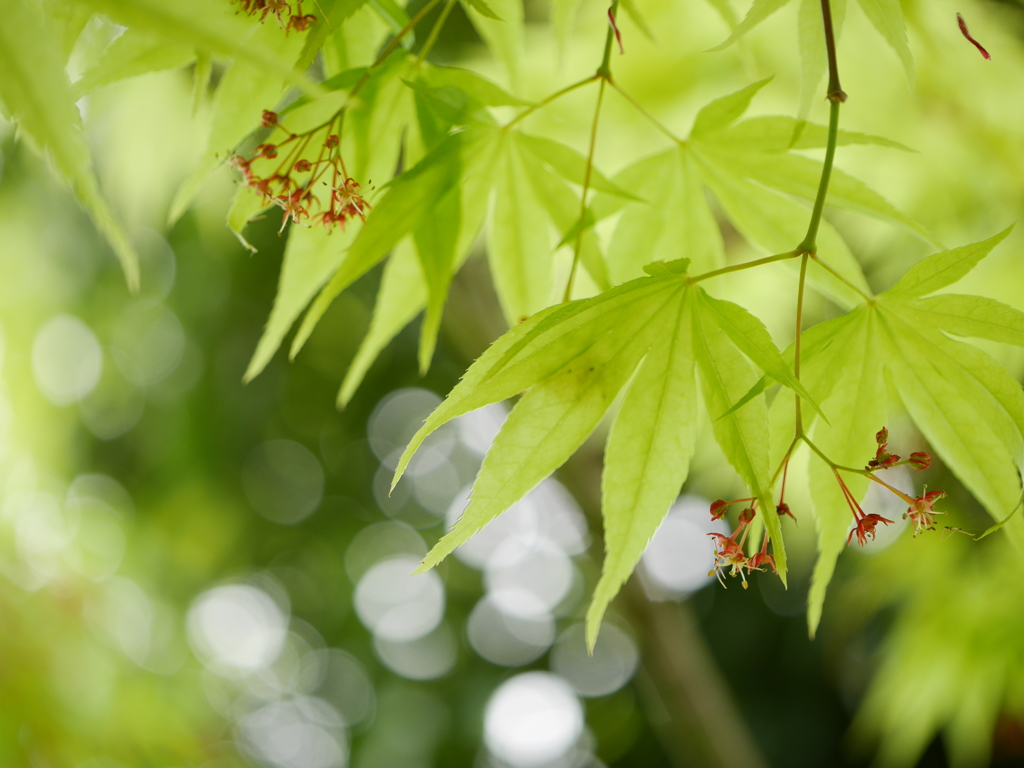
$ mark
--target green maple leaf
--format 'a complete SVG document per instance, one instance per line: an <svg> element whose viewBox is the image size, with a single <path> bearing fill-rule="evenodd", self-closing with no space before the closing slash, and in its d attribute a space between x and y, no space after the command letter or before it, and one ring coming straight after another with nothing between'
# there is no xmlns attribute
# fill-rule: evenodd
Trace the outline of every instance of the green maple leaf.
<svg viewBox="0 0 1024 768"><path fill-rule="evenodd" d="M797 150L824 147L828 136L824 127L774 115L740 120L759 91L771 81L767 78L707 104L698 114L688 139L661 153L643 159L617 174L611 182L643 199L639 202L619 195L598 194L590 210L592 223L622 212L608 248L607 263L613 284L639 276L645 259L671 259L681 252L689 255L696 269L709 270L724 266L723 242L707 192L716 198L731 223L752 243L771 253L785 252L802 239L821 174L821 162L798 154ZM834 168L827 204L878 218L904 228L930 243L939 245L926 230L858 180ZM871 292L860 266L837 231L824 220L819 235L819 256L863 294ZM811 273L812 284L842 306L852 309L862 301L857 291L822 270ZM869 135L839 131L839 144L874 144L906 149L897 143Z"/></svg>
<svg viewBox="0 0 1024 768"><path fill-rule="evenodd" d="M624 389L623 401L610 430L602 484L607 556L588 616L588 638L593 643L605 608L626 580L686 479L697 427L698 383L711 417L715 436L730 463L758 499L773 546L780 575L785 579L786 561L780 526L771 501L767 409L763 395L728 413L730 407L758 378L757 370L768 370L811 400L789 371L761 322L735 304L711 298L687 276L688 259L650 264L646 275L594 297L545 309L506 333L476 362L407 446L395 476L396 484L419 445L435 428L464 413L523 393L485 458L471 494L471 502L452 531L441 539L420 567L431 568L558 468L589 436Z"/></svg>
<svg viewBox="0 0 1024 768"><path fill-rule="evenodd" d="M874 27L896 53L902 62L909 82L913 85L914 75L914 64L908 41L903 11L899 0L858 0L859 5ZM800 15L800 40L805 90L814 88L824 72L824 46L822 42L821 6L819 0L802 0ZM750 10L725 41L710 50L715 51L721 50L731 45L789 3L791 0L754 0ZM833 20L838 32L845 14L845 0L833 0L832 6Z"/></svg>
<svg viewBox="0 0 1024 768"><path fill-rule="evenodd" d="M812 441L837 465L864 466L875 450L874 433L886 423L889 391L895 394L934 450L997 521L1003 521L1018 504L1021 494L1020 472L1024 465L1024 392L1017 381L989 355L955 336L1024 345L1024 313L983 296L928 295L960 280L1009 234L1009 229L987 240L930 256L909 270L894 287L848 314L818 326L805 335L802 381L830 419L830 425L810 414L804 422ZM819 623L827 586L848 537L851 513L829 467L814 455L808 457L811 498L818 526L819 552L809 596L808 621L812 634ZM793 434L792 402L779 398L772 405L773 461ZM1010 540L1024 550L1024 520L1012 517L1005 527ZM849 487L859 501L867 490L867 478L847 476Z"/></svg>

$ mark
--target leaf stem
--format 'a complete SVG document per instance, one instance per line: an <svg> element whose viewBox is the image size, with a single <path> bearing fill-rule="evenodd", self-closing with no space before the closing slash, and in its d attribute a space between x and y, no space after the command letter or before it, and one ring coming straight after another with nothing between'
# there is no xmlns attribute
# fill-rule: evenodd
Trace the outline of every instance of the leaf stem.
<svg viewBox="0 0 1024 768"><path fill-rule="evenodd" d="M645 109L616 82L611 81L612 86L636 111L650 122L657 129L677 144L684 144L683 140L678 137Z"/></svg>
<svg viewBox="0 0 1024 768"><path fill-rule="evenodd" d="M418 54L418 58L421 62L426 60L427 56L435 43L440 31L452 10L455 4L456 0L448 0L444 8L443 8L428 37Z"/></svg>
<svg viewBox="0 0 1024 768"><path fill-rule="evenodd" d="M597 71L597 75L608 81L612 80L610 63L614 36L614 30L610 23L607 32L602 61ZM611 5L608 14L613 18L617 12L619 0L614 0Z"/></svg>
<svg viewBox="0 0 1024 768"><path fill-rule="evenodd" d="M592 125L588 152L581 196L580 211L575 242L573 259L563 298L563 303L570 301L575 275L577 271L581 253L587 204L587 198L591 181L593 168L593 159L595 151L599 118L604 94L609 78L602 76L598 93Z"/></svg>
<svg viewBox="0 0 1024 768"><path fill-rule="evenodd" d="M420 10L388 43L349 93L349 99L355 96L368 81L374 72L397 48L406 35L437 5L442 1L440 0L429 0Z"/></svg>
<svg viewBox="0 0 1024 768"><path fill-rule="evenodd" d="M829 77L827 97L830 103L830 117L826 153L820 183L807 233L798 250L811 255L816 254L816 238L827 194L836 149L838 134L839 107L847 98L840 85L838 70L835 39L830 4L830 0L821 0L823 23L829 71Z"/></svg>
<svg viewBox="0 0 1024 768"><path fill-rule="evenodd" d="M737 272L771 263L795 258L801 254L797 251L791 251L723 268L700 274L689 279L690 284L695 284L702 281L725 274Z"/></svg>
<svg viewBox="0 0 1024 768"><path fill-rule="evenodd" d="M872 297L863 292L863 291L833 268L820 259L817 255L810 256L816 263L853 290L859 294L868 302L873 301Z"/></svg>
<svg viewBox="0 0 1024 768"><path fill-rule="evenodd" d="M798 289L795 325L794 356L794 377L799 383L801 368L801 348L803 313L803 306L805 290L807 266L809 258L808 253L802 253ZM798 437L803 435L802 408L801 398L798 392L795 396L795 433Z"/></svg>
<svg viewBox="0 0 1024 768"><path fill-rule="evenodd" d="M550 95L538 102L526 108L508 123L503 128L509 129L536 111L553 102L563 96L601 78L600 74L595 74L574 83Z"/></svg>
<svg viewBox="0 0 1024 768"><path fill-rule="evenodd" d="M608 12L610 24L607 31L602 60L595 74L591 79L600 79L600 85L590 134L590 138L580 202L580 214L578 219L573 258L563 298L563 303L570 301L576 273L578 269L581 254L588 195L593 171L593 160L595 151L599 119L604 95L607 85L613 82L611 71L611 55L615 32L613 21L620 0L613 0Z"/></svg>

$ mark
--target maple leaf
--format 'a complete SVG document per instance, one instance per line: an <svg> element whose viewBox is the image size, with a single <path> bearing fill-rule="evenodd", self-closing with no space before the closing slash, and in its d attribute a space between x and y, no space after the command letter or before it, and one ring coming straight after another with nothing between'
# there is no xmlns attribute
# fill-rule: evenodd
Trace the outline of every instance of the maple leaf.
<svg viewBox="0 0 1024 768"><path fill-rule="evenodd" d="M838 465L855 466L877 449L877 426L887 420L890 392L896 395L930 445L997 522L1017 506L1021 493L1020 471L1024 463L1024 392L1011 374L983 350L945 334L1024 346L1024 313L989 298L943 294L927 297L964 277L1010 233L1010 228L986 240L932 255L911 268L895 286L853 311L806 332L801 380L832 422L809 416L805 424L814 443ZM818 524L819 556L812 577L807 619L813 634L820 619L826 590L849 533L849 511L830 467L814 456L807 458L811 496ZM772 405L773 460L779 459L781 444L793 436L792 403L779 398ZM1024 520L1011 518L1006 527L1011 541L1024 550ZM848 484L856 499L863 498L869 480L855 475Z"/></svg>
<svg viewBox="0 0 1024 768"><path fill-rule="evenodd" d="M484 460L467 507L457 524L424 559L421 569L431 568L558 468L596 428L622 390L626 390L608 438L602 487L607 552L602 575L587 617L589 642L593 643L605 608L624 582L685 482L698 426L698 380L719 446L763 509L771 509L767 409L763 394L737 409L730 408L758 379L757 367L811 399L790 372L763 325L738 305L712 298L686 274L688 259L648 264L646 275L595 297L545 309L499 338L475 363L411 441L397 467L396 484L419 445L435 428L464 413L523 393ZM785 579L786 559L778 515L764 515L779 573Z"/></svg>

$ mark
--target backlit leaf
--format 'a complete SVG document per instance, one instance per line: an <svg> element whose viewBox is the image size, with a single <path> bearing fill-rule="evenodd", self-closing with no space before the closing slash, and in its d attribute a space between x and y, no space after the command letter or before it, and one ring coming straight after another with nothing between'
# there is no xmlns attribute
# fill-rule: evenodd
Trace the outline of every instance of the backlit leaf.
<svg viewBox="0 0 1024 768"><path fill-rule="evenodd" d="M956 282L964 277L1012 231L1012 225L995 236L982 241L932 255L916 264L887 292L886 296L901 297L924 296Z"/></svg>
<svg viewBox="0 0 1024 768"><path fill-rule="evenodd" d="M885 40L895 51L903 64L908 81L912 86L914 82L914 66L913 57L910 49L900 0L858 0L865 14Z"/></svg>
<svg viewBox="0 0 1024 768"><path fill-rule="evenodd" d="M46 28L37 3L27 0L10 0L4 7L0 33L0 97L8 113L18 124L20 132L52 159L54 169L68 185L104 235L121 262L129 287L134 290L139 284L138 256L119 222L115 218L101 192L91 165L90 153L81 132L81 119L63 63L64 59L54 39Z"/></svg>
<svg viewBox="0 0 1024 768"><path fill-rule="evenodd" d="M602 511L604 524L605 554L601 577L587 613L587 640L592 649L606 608L631 574L648 543L678 495L687 476L697 431L697 397L689 300L685 297L668 305L664 311L663 339L651 348L629 386L609 435L605 453L605 470L602 477Z"/></svg>
<svg viewBox="0 0 1024 768"><path fill-rule="evenodd" d="M819 419L813 426L812 440L834 463L861 468L876 453L875 433L886 424L888 409L886 387L881 365L873 351L873 325L878 321L869 310L857 310L857 322L848 325L842 335L833 342L843 351L835 362L840 369L829 396L822 404L830 419L830 425ZM818 534L818 557L813 570L808 598L807 623L813 637L820 621L827 587L832 578L837 559L846 546L853 516L832 469L816 455L808 451L810 493ZM843 479L858 502L864 498L869 481L861 476L844 473Z"/></svg>
<svg viewBox="0 0 1024 768"><path fill-rule="evenodd" d="M110 44L94 65L87 70L74 84L75 94L79 96L96 88L118 81L150 72L176 68L185 65L196 58L195 49L176 43L166 43L133 29L128 29Z"/></svg>

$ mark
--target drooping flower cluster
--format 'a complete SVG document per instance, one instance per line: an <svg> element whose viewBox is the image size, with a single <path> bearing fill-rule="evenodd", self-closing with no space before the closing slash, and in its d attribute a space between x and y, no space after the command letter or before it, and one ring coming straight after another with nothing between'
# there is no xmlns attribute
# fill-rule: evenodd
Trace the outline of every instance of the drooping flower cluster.
<svg viewBox="0 0 1024 768"><path fill-rule="evenodd" d="M348 175L340 150L340 138L333 130L334 120L305 134L293 134L282 126L276 113L264 110L262 122L264 127L279 128L285 135L283 142L258 144L249 159L236 154L230 161L241 173L245 184L262 195L265 203L273 203L285 211L281 231L290 219L298 223L313 222L330 229L337 225L343 227L354 217L364 221L370 206L363 197L359 183Z"/></svg>
<svg viewBox="0 0 1024 768"><path fill-rule="evenodd" d="M749 558L745 553L744 548L749 531L749 525L756 516L756 499L750 498L731 501L717 500L711 506L711 520L718 520L724 517L729 505L735 503L750 503L740 513L736 528L730 537L717 533L708 533L714 540L716 550L714 566L708 575L716 575L720 582L725 586L723 574L729 568L731 577L740 576L743 588L748 589L747 574L756 571L761 571L765 565L777 573L773 556L767 552L769 537L765 534L762 549Z"/></svg>
<svg viewBox="0 0 1024 768"><path fill-rule="evenodd" d="M924 530L934 530L934 515L944 514L933 509L935 503L947 495L941 491L924 492L922 496L916 498L902 492L875 476L876 471L902 465L908 465L918 470L927 469L932 461L930 455L924 452L913 452L906 461L888 451L888 431L884 426L875 436L877 447L875 458L869 461L864 472L870 479L881 485L908 504L908 509L903 518L910 518L914 524L914 537ZM837 467L833 471L855 519L855 525L848 537L848 545L856 534L858 545L864 546L868 539L874 539L878 523L888 525L894 522L879 515L865 513L841 477Z"/></svg>
<svg viewBox="0 0 1024 768"><path fill-rule="evenodd" d="M268 14L273 13L277 19L280 26L287 31L294 30L301 32L307 30L317 21L317 17L311 14L303 14L302 0L295 0L293 9L291 0L238 0L238 4L243 12L250 16L258 16L262 22Z"/></svg>

